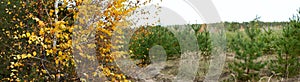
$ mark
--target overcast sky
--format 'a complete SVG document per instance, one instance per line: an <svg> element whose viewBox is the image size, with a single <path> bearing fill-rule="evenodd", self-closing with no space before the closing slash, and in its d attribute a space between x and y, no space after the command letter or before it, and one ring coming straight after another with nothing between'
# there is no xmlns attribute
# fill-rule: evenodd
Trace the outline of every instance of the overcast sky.
<svg viewBox="0 0 300 82"><path fill-rule="evenodd" d="M231 21L240 22L249 21L253 20L256 16L257 15L261 17L261 21L271 22L278 21L288 21L290 17L291 17L295 14L297 14L297 11L300 7L300 0L212 0L212 1L216 8L220 16L222 21ZM187 4L184 0L162 0L162 2L159 2L161 6L166 7L172 10L184 18L187 23L196 23L196 19L198 23L203 23L200 16L195 12L191 6Z"/></svg>

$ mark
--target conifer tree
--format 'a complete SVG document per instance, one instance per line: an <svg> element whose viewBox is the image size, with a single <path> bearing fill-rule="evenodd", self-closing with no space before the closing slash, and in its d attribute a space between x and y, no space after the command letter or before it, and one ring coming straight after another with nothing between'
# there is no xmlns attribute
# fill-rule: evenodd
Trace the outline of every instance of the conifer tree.
<svg viewBox="0 0 300 82"><path fill-rule="evenodd" d="M300 57L299 59L300 51L300 36L299 38L300 32L300 18L297 14L297 16L295 16L291 19L289 24L288 26L283 28L282 33L283 36L279 38L277 45L279 49L277 51L277 60L270 61L272 62L271 70L272 69L275 73L275 74L284 78L292 77L296 75L300 74L299 70L300 68L300 61L299 63Z"/></svg>
<svg viewBox="0 0 300 82"><path fill-rule="evenodd" d="M233 39L233 44L231 44L231 46L236 55L235 56L235 60L233 63L229 64L229 67L234 74L236 75L238 80L241 81L247 81L251 80L252 81L256 81L258 78L260 69L262 69L266 64L265 62L257 61L258 58L262 56L262 49L264 45L263 44L258 38L260 36L261 32L261 31L258 26L257 19L253 20L255 21L251 21L250 26L246 28L245 29L245 34L242 33L244 32L239 32L237 35L237 37Z"/></svg>

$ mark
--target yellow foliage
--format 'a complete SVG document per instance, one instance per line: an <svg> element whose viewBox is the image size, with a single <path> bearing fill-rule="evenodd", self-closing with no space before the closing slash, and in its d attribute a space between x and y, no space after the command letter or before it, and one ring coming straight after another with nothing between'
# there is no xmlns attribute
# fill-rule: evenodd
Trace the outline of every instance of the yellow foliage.
<svg viewBox="0 0 300 82"><path fill-rule="evenodd" d="M41 27L44 27L45 25L43 21L38 21L38 25Z"/></svg>
<svg viewBox="0 0 300 82"><path fill-rule="evenodd" d="M114 59L113 54L121 56L125 52L111 52L111 48L115 48L117 49L122 47L116 46L112 46L111 42L112 34L115 31L120 34L123 34L122 30L118 30L118 25L123 24L124 21L126 21L126 16L128 16L139 6L138 3L127 3L132 0L111 0L107 2L108 6L104 11L99 5L91 5L85 6L82 4L89 4L95 0L76 0L76 6L79 11L74 11L66 13L64 11L65 4L60 7L56 9L52 9L55 0L47 2L36 2L39 1L28 2L19 0L20 4L16 5L15 2L6 1L8 5L12 4L13 9L18 10L18 11L12 11L12 8L5 8L4 13L13 17L11 18L15 23L13 29L24 29L21 31L16 31L12 32L3 30L4 35L15 40L20 40L20 42L16 41L15 45L19 45L18 47L14 47L13 49L18 48L20 52L13 56L14 61L19 61L17 62L11 62L9 67L11 72L11 81L16 81L29 76L19 74L14 72L21 71L18 69L30 69L27 67L20 67L25 65L38 70L33 73L40 74L40 77L45 76L48 70L56 71L59 70L66 72L70 70L66 68L75 67L75 61L73 57L72 50L77 49L79 51L79 55L90 60L97 60L106 61L103 63L113 63L115 58ZM90 18L95 15L101 17L106 17L106 20L101 20L95 21L95 26L91 26L86 30L81 31L84 33L74 32L75 26L72 22L73 22L79 18L78 12L82 13L86 18ZM110 66L109 64L105 64L100 68L104 71L104 75L118 82L129 82L124 74L121 74L119 69L114 66ZM97 42L83 46L76 45L74 49L73 48L73 44L77 42L72 40L74 34L87 34L92 31L96 31L96 36ZM88 54L84 54L83 49L87 49L86 48L90 49L97 48L97 57L93 57L92 55ZM86 24L87 19L78 19L79 23ZM22 10L26 15L24 16L18 16L23 15L17 12ZM24 47L21 41L24 37L26 40ZM91 74L90 77L98 75L101 75L94 71L92 76ZM87 11L92 11L99 12L92 15ZM82 38L81 41L87 41L92 38ZM33 24L29 24L30 20L34 20L36 22ZM55 74L46 75L52 77L56 77ZM43 79L45 78L34 78L33 82L38 80L36 79ZM56 16L56 12L61 13L58 17ZM122 43L122 41L117 41L115 42ZM82 29L83 27L79 26L78 28ZM52 64L56 64L53 68ZM27 65L28 61L31 64ZM31 7L33 9L26 9ZM65 14L67 16L60 16ZM67 0L64 0L66 4ZM41 60L44 63L40 63ZM75 72L69 72L72 73L77 73ZM119 38L124 38L120 36Z"/></svg>

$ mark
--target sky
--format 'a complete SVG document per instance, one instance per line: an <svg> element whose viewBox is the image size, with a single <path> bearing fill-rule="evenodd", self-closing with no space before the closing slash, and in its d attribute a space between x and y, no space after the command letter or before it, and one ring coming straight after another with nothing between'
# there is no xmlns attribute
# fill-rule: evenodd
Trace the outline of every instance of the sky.
<svg viewBox="0 0 300 82"><path fill-rule="evenodd" d="M261 16L260 20L262 21L269 22L273 22L288 21L293 15L297 14L297 11L300 7L300 0L212 0L213 3L221 19L221 21L238 22L245 22L253 20L256 16ZM183 0L162 0L162 2L159 0L152 2L155 3L159 3L160 6L170 9L181 16L185 19L186 23L202 23L206 21L203 21L201 15L197 14L195 10L188 4Z"/></svg>

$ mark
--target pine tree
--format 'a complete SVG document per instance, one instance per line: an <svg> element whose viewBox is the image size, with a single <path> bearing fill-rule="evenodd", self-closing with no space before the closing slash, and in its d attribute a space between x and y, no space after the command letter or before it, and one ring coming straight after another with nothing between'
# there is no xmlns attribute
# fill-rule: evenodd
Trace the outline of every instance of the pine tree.
<svg viewBox="0 0 300 82"><path fill-rule="evenodd" d="M300 51L300 36L299 38L300 32L300 18L298 15L293 17L290 21L289 26L283 28L282 33L283 36L279 38L277 45L279 49L277 51L277 60L270 61L272 62L272 67L270 67L275 73L275 74L284 78L292 77L296 75L300 74L299 70L300 68L300 61L299 63L300 57L299 59Z"/></svg>
<svg viewBox="0 0 300 82"><path fill-rule="evenodd" d="M264 45L263 44L258 38L260 36L261 32L261 31L258 26L257 20L254 20L253 22L252 20L249 27L245 28L245 34L242 33L244 32L239 32L236 37L236 38L233 39L231 46L236 55L235 56L235 60L233 63L229 64L229 67L234 74L236 75L238 80L241 81L246 81L250 80L254 81L258 79L260 69L262 69L266 64L265 62L257 61L258 58L262 56L262 49Z"/></svg>

